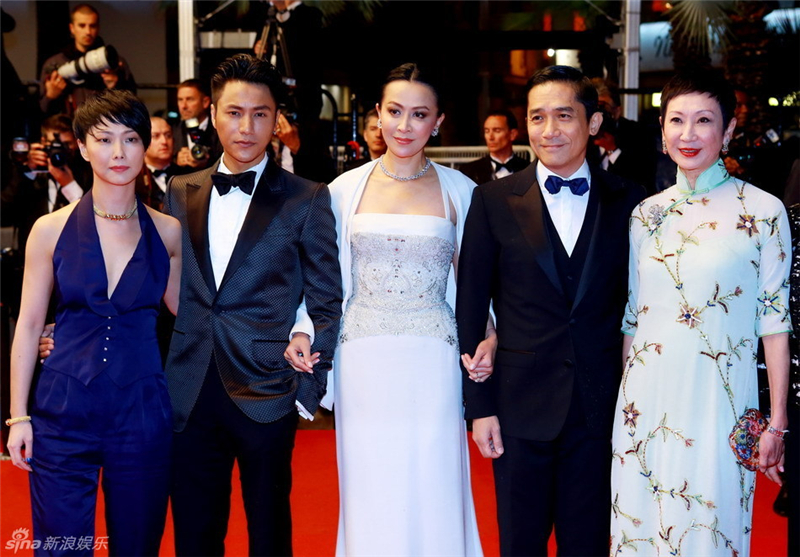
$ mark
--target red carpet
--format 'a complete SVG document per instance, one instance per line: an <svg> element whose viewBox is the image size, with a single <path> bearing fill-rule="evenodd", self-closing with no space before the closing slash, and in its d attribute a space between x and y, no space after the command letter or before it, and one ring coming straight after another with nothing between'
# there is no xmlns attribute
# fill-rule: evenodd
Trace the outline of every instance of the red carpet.
<svg viewBox="0 0 800 557"><path fill-rule="evenodd" d="M334 432L330 430L299 431L294 458L293 514L294 520L294 547L296 557L320 557L334 555L338 508L338 500ZM6 549L15 529L31 529L30 508L26 473L12 466L9 461L0 462L0 555L32 555L30 549ZM751 556L756 557L781 557L786 555L786 536L787 520L772 513L771 506L777 492L777 486L760 476L756 493ZM471 441L473 487L485 556L492 557L499 555L491 465L488 461L479 457ZM239 489L235 482L233 507L227 542L227 555L234 557L245 556L247 552L245 521ZM161 551L162 556L174 556L171 526L169 520ZM106 535L101 500L98 510L97 536ZM100 549L95 555L105 556L108 552ZM314 473L310 473L309 463L313 463ZM551 554L555 554L552 542Z"/></svg>

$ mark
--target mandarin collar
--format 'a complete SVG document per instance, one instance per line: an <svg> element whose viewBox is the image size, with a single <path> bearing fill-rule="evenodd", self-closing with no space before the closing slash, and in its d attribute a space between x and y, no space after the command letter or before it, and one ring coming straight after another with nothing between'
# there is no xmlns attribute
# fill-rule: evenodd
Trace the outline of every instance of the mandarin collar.
<svg viewBox="0 0 800 557"><path fill-rule="evenodd" d="M704 194L714 189L729 180L730 176L726 169L722 160L718 159L716 163L712 165L707 169L697 178L694 189L692 189L683 171L679 168L677 174L677 180L676 184L680 193L691 196L694 195Z"/></svg>

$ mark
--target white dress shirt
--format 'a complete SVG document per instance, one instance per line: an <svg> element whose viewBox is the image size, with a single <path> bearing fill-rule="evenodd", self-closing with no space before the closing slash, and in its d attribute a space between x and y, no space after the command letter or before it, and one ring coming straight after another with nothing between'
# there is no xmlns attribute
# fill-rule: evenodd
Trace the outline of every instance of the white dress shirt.
<svg viewBox="0 0 800 557"><path fill-rule="evenodd" d="M552 174L568 180L582 177L586 178L591 189L591 177L588 164L584 159L583 164L575 173L568 177L560 176L554 173L544 166L540 160L537 164L536 175L546 205L555 228L568 255L572 254L582 227L588 205L590 191L581 196L573 194L568 187L564 187L555 195L550 193L545 186L546 179Z"/></svg>
<svg viewBox="0 0 800 557"><path fill-rule="evenodd" d="M209 250L216 286L219 288L236 243L252 199L252 195L245 194L238 188L232 188L225 196L221 196L215 187L211 193L208 217ZM256 171L254 194L267 163L268 157L265 153L261 161L246 171ZM225 174L234 174L225 166L225 154L220 161L217 172Z"/></svg>

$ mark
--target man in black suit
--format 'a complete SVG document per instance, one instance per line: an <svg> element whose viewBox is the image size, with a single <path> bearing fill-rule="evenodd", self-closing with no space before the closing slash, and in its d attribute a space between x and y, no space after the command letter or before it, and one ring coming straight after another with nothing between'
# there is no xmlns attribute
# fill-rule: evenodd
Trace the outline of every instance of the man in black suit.
<svg viewBox="0 0 800 557"><path fill-rule="evenodd" d="M136 193L143 202L157 210L162 211L168 181L172 176L185 174L192 171L188 168L179 166L173 163L173 147L174 141L171 127L167 121L159 117L151 117L151 142L145 153L144 164L141 172L136 181Z"/></svg>
<svg viewBox="0 0 800 557"><path fill-rule="evenodd" d="M472 353L484 336L489 303L493 302L499 343L492 378L481 384L465 379L466 418L473 419L473 438L484 457L493 458L502 555L547 555L547 543L554 526L560 555L603 556L608 554L610 499L611 428L621 369L621 323L627 290L628 218L645 193L642 189L585 163L588 139L597 132L603 116L597 111L597 91L577 69L556 65L537 72L528 83L528 132L538 163L508 177L480 186L475 190L460 251L457 317L461 352Z"/></svg>
<svg viewBox="0 0 800 557"><path fill-rule="evenodd" d="M513 153L513 143L518 135L518 121L511 111L500 109L490 113L484 124L484 138L490 153L481 158L461 166L459 170L475 182L481 184L510 175L526 168L531 163Z"/></svg>
<svg viewBox="0 0 800 557"><path fill-rule="evenodd" d="M31 144L26 165L16 168L10 184L3 192L3 201L12 207L11 216L18 235L18 248L23 255L31 228L38 218L61 208L81 198L84 192L91 188L93 179L91 167L78 153L78 147L72 129L72 120L65 115L59 114L48 117L41 124L41 142ZM54 158L49 155L47 149L58 145Z"/></svg>
<svg viewBox="0 0 800 557"><path fill-rule="evenodd" d="M171 493L177 556L223 555L230 507L231 477L234 461L238 462L249 535L249 555L291 555L291 458L299 412L311 418L324 392L338 333L342 299L335 226L327 187L283 171L264 153L274 130L282 90L280 74L267 62L241 53L223 62L213 75L211 118L225 152L218 163L209 169L170 180L165 208L182 223L184 256L180 305L166 367L174 418L174 479Z"/></svg>
<svg viewBox="0 0 800 557"><path fill-rule="evenodd" d="M178 84L177 95L178 108L181 120L173 129L173 144L174 161L177 165L196 170L204 169L214 164L222 153L222 149L216 132L211 124L210 117L211 96L207 83L198 79L188 79ZM192 150L196 143L192 137L200 141L196 142L205 147L205 152L196 150L197 156L193 154ZM188 124L194 124L192 132Z"/></svg>
<svg viewBox="0 0 800 557"><path fill-rule="evenodd" d="M642 165L637 158L637 152L629 147L623 148L620 141L617 121L607 113L603 113L603 120L598 132L593 139L593 143L601 149L600 167L604 170L638 184L643 185L653 180L653 174L646 175L647 167Z"/></svg>

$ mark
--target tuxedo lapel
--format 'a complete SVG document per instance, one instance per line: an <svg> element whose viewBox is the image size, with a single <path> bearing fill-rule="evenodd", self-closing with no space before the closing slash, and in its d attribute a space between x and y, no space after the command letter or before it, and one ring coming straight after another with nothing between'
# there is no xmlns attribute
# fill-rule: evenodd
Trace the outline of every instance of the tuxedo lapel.
<svg viewBox="0 0 800 557"><path fill-rule="evenodd" d="M245 259L252 248L258 242L269 225L282 206L285 199L285 184L279 168L272 158L270 158L258 184L253 193L253 197L233 251L220 285L220 291Z"/></svg>
<svg viewBox="0 0 800 557"><path fill-rule="evenodd" d="M195 256L204 279L212 295L216 294L216 285L210 258L208 230L208 218L211 192L213 187L211 176L217 167L215 166L206 171L197 183L188 183L186 187L187 203L187 214L188 230Z"/></svg>
<svg viewBox="0 0 800 557"><path fill-rule="evenodd" d="M597 200L597 211L584 267L573 304L573 310L580 304L599 269L602 267L603 255L607 248L608 234L603 234L604 230L609 230L603 223L613 222L615 218L615 209L612 204L616 188L605 181L598 172L592 172L592 189L596 188Z"/></svg>
<svg viewBox="0 0 800 557"><path fill-rule="evenodd" d="M543 203L538 182L536 178L535 165L530 165L527 169L512 175L516 183L509 199L510 208L521 230L526 241L532 249L536 260L550 281L562 295L563 290L556 267L553 249L545 228L545 219Z"/></svg>

